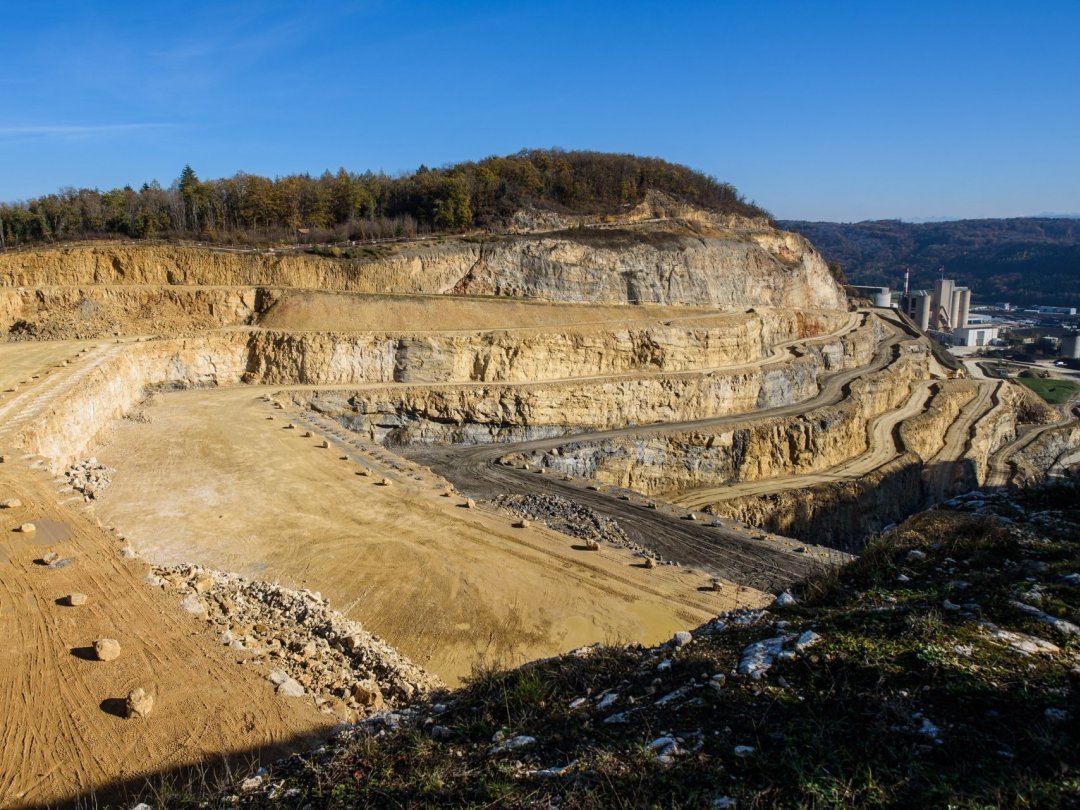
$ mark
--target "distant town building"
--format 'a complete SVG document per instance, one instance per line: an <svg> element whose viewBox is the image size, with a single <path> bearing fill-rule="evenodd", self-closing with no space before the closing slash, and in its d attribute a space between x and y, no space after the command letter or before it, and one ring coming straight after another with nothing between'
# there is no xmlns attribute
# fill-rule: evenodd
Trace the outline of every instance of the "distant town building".
<svg viewBox="0 0 1080 810"><path fill-rule="evenodd" d="M1038 306L1031 309L1025 310L1025 312L1031 312L1039 314L1054 315L1066 315L1071 316L1076 315L1077 311L1075 307L1064 307L1042 306Z"/></svg>
<svg viewBox="0 0 1080 810"><path fill-rule="evenodd" d="M1074 334L1063 338L1061 342L1061 356L1073 359L1080 359L1080 334Z"/></svg>

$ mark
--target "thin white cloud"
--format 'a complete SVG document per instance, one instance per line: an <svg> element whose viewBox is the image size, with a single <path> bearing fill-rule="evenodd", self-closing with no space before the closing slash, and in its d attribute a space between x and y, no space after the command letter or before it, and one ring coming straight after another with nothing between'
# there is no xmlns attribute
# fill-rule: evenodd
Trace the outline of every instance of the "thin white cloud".
<svg viewBox="0 0 1080 810"><path fill-rule="evenodd" d="M0 125L0 136L18 136L22 135L45 136L70 136L74 137L100 135L144 130L168 128L175 125L163 123L120 123L112 124L75 125L59 124L5 125Z"/></svg>

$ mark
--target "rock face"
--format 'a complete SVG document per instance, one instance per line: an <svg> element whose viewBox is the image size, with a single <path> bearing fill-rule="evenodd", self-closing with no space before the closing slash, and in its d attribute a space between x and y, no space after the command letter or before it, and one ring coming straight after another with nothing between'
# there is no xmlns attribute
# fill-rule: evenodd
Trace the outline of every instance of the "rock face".
<svg viewBox="0 0 1080 810"><path fill-rule="evenodd" d="M702 233L603 231L503 237L480 243L456 240L406 246L381 259L369 261L336 261L308 255L230 252L167 246L104 245L18 253L0 257L0 287L21 287L111 285L254 287L291 287L362 292L441 293L452 292L572 301L690 304L737 308L764 306L831 309L844 307L846 297L820 256L801 236L768 228L759 222L731 222L725 228ZM12 289L0 301L0 327L6 330L26 309L24 297ZM223 307L231 319L257 307L256 301L242 298ZM100 306L100 298L73 291L71 306Z"/></svg>
<svg viewBox="0 0 1080 810"><path fill-rule="evenodd" d="M773 345L799 339L808 339L840 329L849 316L841 311L803 311L763 309L753 312L730 313L689 320L601 326L589 325L509 331L495 330L460 334L449 332L425 334L297 332L265 331L252 336L246 381L267 384L290 383L340 385L379 382L437 383L458 382L535 382L573 377L663 371L682 372L757 361L767 356Z"/></svg>
<svg viewBox="0 0 1080 810"><path fill-rule="evenodd" d="M706 429L654 436L619 438L597 443L574 443L562 448L561 456L544 455L541 463L554 469L651 494L734 481L752 481L781 475L819 471L851 458L868 449L867 425L873 418L897 407L909 394L911 382L926 378L926 355L906 354L888 369L860 378L851 384L851 395L841 403L794 416L753 421L713 430Z"/></svg>
<svg viewBox="0 0 1080 810"><path fill-rule="evenodd" d="M439 351L412 353L414 344L392 336L277 335L234 331L101 347L77 374L79 384L52 400L48 408L14 437L19 447L48 458L53 473L81 460L96 436L109 422L133 411L149 387L200 387L254 382L303 383L391 382L420 375L463 382L574 375L578 359L593 371L613 373L636 369L687 371L732 357L753 361L777 341L809 337L837 328L848 318L844 313L790 313L776 317L751 315L733 324L739 339L722 339L715 327L651 328L620 338L615 331L574 338L570 333L478 339L476 351L459 355L454 337L448 335L425 346ZM869 327L861 327L845 337L820 343L804 356L743 371L707 374L689 380L665 378L630 380L604 384L552 385L547 392L499 387L413 391L397 403L398 392L376 392L366 400L333 407L364 414L363 422L385 423L389 409L391 430L404 418L419 421L433 413L436 430L443 414L450 421L495 421L512 427L511 411L522 413L517 419L563 426L562 413L610 413L613 420L654 421L679 413L682 401L728 403L730 407L753 408L758 402L800 398L813 389L816 372L872 352L873 334ZM481 425L475 438L463 433L461 439L479 441L488 430ZM440 436L420 433L415 439L430 441ZM609 398L614 408L597 408ZM644 402L651 412L639 412Z"/></svg>
<svg viewBox="0 0 1080 810"><path fill-rule="evenodd" d="M296 403L333 417L347 427L374 440L398 443L428 443L514 441L542 438L588 428L598 429L705 418L795 403L819 393L819 378L829 371L866 363L873 355L879 336L878 325L873 321L842 337L806 346L799 356L764 365L696 374L654 375L612 380L584 380L540 386L453 386L295 392Z"/></svg>
<svg viewBox="0 0 1080 810"><path fill-rule="evenodd" d="M769 229L749 229L702 237L664 233L599 232L532 236L487 245L455 290L464 293L600 302L708 304L726 308L762 306L830 309L843 307L846 298L818 253L801 236Z"/></svg>

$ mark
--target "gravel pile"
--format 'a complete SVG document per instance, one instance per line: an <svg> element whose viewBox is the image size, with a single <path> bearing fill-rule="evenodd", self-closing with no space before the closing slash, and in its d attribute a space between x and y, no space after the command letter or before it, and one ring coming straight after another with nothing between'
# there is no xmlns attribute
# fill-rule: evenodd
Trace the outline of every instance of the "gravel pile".
<svg viewBox="0 0 1080 810"><path fill-rule="evenodd" d="M589 508L557 496L539 494L535 495L500 495L495 500L496 504L519 517L541 523L551 529L582 540L594 540L645 553L645 549L632 542L616 521L600 514Z"/></svg>
<svg viewBox="0 0 1080 810"><path fill-rule="evenodd" d="M173 567L155 567L148 580L150 584L177 594L183 608L194 615L205 618L223 645L251 654L243 662L269 666L268 677L280 694L293 697L311 693L322 710L351 722L383 708L398 706L443 686L441 682L374 635L328 607L328 602L315 592L295 590L197 566L184 565Z"/></svg>
<svg viewBox="0 0 1080 810"><path fill-rule="evenodd" d="M99 463L95 456L73 464L65 473L65 477L71 487L78 492L84 495L84 499L88 501L93 499L111 484L111 474L115 471Z"/></svg>

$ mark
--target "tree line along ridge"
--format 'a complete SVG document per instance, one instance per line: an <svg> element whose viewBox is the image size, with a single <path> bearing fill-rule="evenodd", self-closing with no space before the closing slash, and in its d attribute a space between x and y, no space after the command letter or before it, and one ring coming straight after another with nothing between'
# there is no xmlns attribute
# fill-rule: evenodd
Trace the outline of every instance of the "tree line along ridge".
<svg viewBox="0 0 1080 810"><path fill-rule="evenodd" d="M263 244L295 239L299 230L310 243L461 232L476 228L499 229L515 212L529 207L566 214L612 215L642 201L649 190L661 191L681 201L718 213L767 218L769 214L740 195L734 186L687 167L654 158L626 154L551 150L531 150L433 169L422 166L416 171L395 176L368 171L286 175L272 179L243 172L224 178L202 181L188 165L167 189L154 181L136 190L129 186L108 190L68 188L26 201L0 204L0 241L4 247L95 238L191 238L214 242Z"/></svg>

